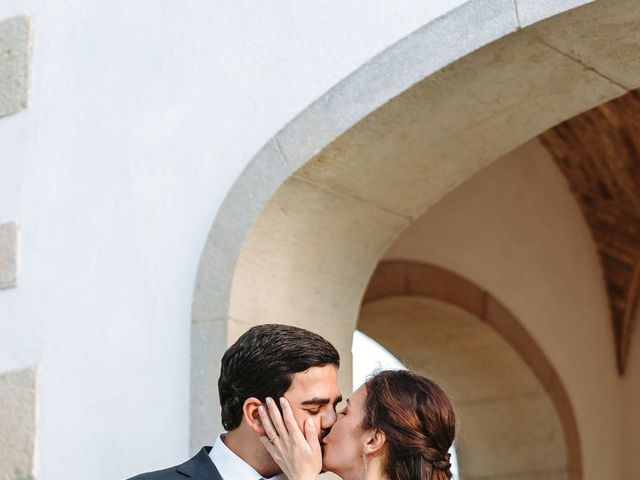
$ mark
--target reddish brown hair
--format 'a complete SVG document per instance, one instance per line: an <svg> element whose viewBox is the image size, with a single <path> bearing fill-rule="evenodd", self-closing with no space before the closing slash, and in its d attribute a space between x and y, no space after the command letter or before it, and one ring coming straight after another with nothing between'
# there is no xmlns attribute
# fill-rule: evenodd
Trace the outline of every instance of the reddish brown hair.
<svg viewBox="0 0 640 480"><path fill-rule="evenodd" d="M365 383L366 391L364 429L376 429L385 433L387 447L384 468L388 477L397 480L448 480L452 478L449 451L455 436L455 417L452 406L447 396L439 386L427 378L408 371L380 371Z"/></svg>

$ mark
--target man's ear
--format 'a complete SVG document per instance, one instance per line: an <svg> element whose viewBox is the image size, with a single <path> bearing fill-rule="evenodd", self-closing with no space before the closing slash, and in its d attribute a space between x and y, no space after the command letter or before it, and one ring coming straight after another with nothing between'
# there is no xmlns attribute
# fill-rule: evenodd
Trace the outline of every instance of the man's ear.
<svg viewBox="0 0 640 480"><path fill-rule="evenodd" d="M366 455L375 456L381 455L384 451L386 444L386 436L384 432L380 430L376 429L371 429L365 433L365 439L364 452Z"/></svg>
<svg viewBox="0 0 640 480"><path fill-rule="evenodd" d="M262 436L266 435L265 431L263 427L262 422L259 415L258 408L263 405L261 401L257 398L253 397L248 397L245 401L243 405L243 417L248 426L254 431L257 435Z"/></svg>

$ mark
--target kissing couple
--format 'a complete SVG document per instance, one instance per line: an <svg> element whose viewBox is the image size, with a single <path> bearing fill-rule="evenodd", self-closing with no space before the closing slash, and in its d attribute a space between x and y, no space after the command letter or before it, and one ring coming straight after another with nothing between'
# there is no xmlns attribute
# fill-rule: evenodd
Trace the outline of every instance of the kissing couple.
<svg viewBox="0 0 640 480"><path fill-rule="evenodd" d="M212 447L204 447L187 462L167 469L138 475L129 480L282 480L312 480L323 471L331 471L346 480L378 479L399 480L447 480L451 478L449 450L455 437L455 417L450 401L440 387L429 379L409 371L381 371L374 374L346 400L344 407L335 412L342 398L337 380L340 357L333 345L315 333L292 326L269 324L253 327L241 336L223 355L218 383L223 427L226 432L216 439Z"/></svg>

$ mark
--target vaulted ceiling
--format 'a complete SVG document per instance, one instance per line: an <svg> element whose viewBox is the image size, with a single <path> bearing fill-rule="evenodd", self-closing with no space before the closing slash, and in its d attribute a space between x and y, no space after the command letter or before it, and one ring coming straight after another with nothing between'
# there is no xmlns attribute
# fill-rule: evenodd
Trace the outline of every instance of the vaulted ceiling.
<svg viewBox="0 0 640 480"><path fill-rule="evenodd" d="M634 91L570 119L543 133L539 138L552 155L556 163L565 176L589 226L599 254L608 296L616 349L618 371L624 373L629 354L632 325L640 294L640 93Z"/></svg>

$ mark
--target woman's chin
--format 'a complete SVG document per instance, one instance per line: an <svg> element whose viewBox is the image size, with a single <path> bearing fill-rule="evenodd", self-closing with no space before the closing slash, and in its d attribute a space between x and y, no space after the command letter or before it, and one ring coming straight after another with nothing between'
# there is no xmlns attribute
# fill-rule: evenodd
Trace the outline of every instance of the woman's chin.
<svg viewBox="0 0 640 480"><path fill-rule="evenodd" d="M322 470L324 472L331 472L335 473L333 464L330 453L328 454L325 447L324 451L323 449Z"/></svg>

